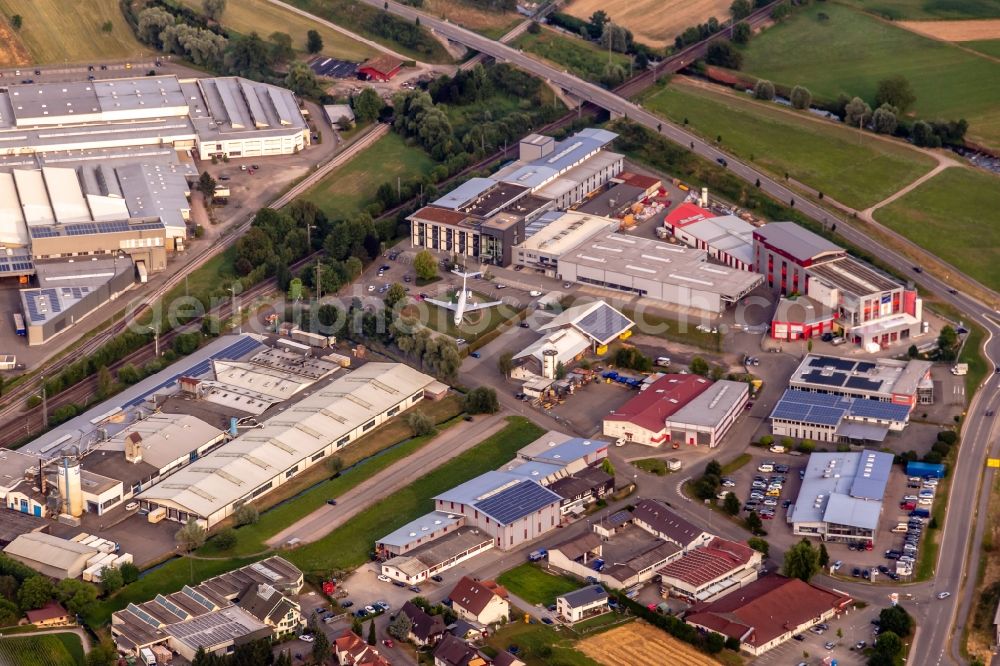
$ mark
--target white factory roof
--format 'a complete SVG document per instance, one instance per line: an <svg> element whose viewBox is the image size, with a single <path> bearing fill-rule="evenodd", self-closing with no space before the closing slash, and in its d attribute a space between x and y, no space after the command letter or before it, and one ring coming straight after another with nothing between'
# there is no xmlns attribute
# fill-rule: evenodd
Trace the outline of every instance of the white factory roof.
<svg viewBox="0 0 1000 666"><path fill-rule="evenodd" d="M561 362L565 365L572 361L575 357L589 349L591 344L590 339L574 328L569 328L556 331L539 339L518 353L513 357L517 359L532 356L542 363L545 351L552 350L556 351L557 362Z"/></svg>
<svg viewBox="0 0 1000 666"><path fill-rule="evenodd" d="M403 547L412 542L423 534L429 534L463 522L465 517L440 511L432 511L404 525L382 538L378 539L378 543L390 546Z"/></svg>
<svg viewBox="0 0 1000 666"><path fill-rule="evenodd" d="M575 212L567 211L536 232L517 247L528 252L539 252L558 256L570 250L598 234L618 229L619 221L611 218Z"/></svg>
<svg viewBox="0 0 1000 666"><path fill-rule="evenodd" d="M43 562L49 566L61 569L69 569L78 564L81 558L85 558L97 553L97 549L76 542L39 532L32 532L20 535L3 549L6 554L34 561Z"/></svg>
<svg viewBox="0 0 1000 666"><path fill-rule="evenodd" d="M206 517L247 496L256 488L359 428L385 411L424 389L434 379L403 364L369 363L311 394L265 422L263 428L251 430L178 472L169 479L143 492L141 499L172 503L196 515Z"/></svg>
<svg viewBox="0 0 1000 666"><path fill-rule="evenodd" d="M748 385L744 382L725 380L717 380L678 410L668 417L668 422L707 427L718 427L722 420L748 392Z"/></svg>
<svg viewBox="0 0 1000 666"><path fill-rule="evenodd" d="M214 612L204 614L179 623L168 625L165 630L176 640L182 642L194 651L203 646L210 648L232 642L241 643L241 637L269 628L238 606L230 606Z"/></svg>
<svg viewBox="0 0 1000 666"><path fill-rule="evenodd" d="M21 203L22 213L26 223L30 226L41 224L50 224L55 221L54 214L49 203L49 198L46 190L42 172L37 170L14 169L13 174L14 180Z"/></svg>
<svg viewBox="0 0 1000 666"><path fill-rule="evenodd" d="M143 420L135 422L98 447L103 450L125 451L125 439L134 433L141 437L140 446L143 461L161 469L183 456L220 437L223 433L218 428L191 415L155 413Z"/></svg>
<svg viewBox="0 0 1000 666"><path fill-rule="evenodd" d="M594 301L570 307L539 328L542 331L555 329L571 326L583 333L600 345L606 344L628 331L636 324L612 306L602 301Z"/></svg>
<svg viewBox="0 0 1000 666"><path fill-rule="evenodd" d="M718 216L694 222L682 227L680 231L681 236L685 233L705 243L708 247L723 251L748 265L754 265L753 234L755 226L734 215Z"/></svg>
<svg viewBox="0 0 1000 666"><path fill-rule="evenodd" d="M215 375L218 382L259 393L272 398L286 400L313 383L309 381L272 368L258 366L252 363L226 360L217 360L213 362Z"/></svg>
<svg viewBox="0 0 1000 666"><path fill-rule="evenodd" d="M91 221L90 212L82 191L79 179L75 170L70 168L42 167L42 173L49 196L56 221L60 223Z"/></svg>
<svg viewBox="0 0 1000 666"><path fill-rule="evenodd" d="M534 191L537 196L548 199L555 199L572 190L603 170L619 161L623 160L623 155L608 151L603 151L590 157L580 164L567 170L548 182L543 186Z"/></svg>
<svg viewBox="0 0 1000 666"><path fill-rule="evenodd" d="M0 243L7 245L25 245L29 244L29 238L12 174L0 172Z"/></svg>

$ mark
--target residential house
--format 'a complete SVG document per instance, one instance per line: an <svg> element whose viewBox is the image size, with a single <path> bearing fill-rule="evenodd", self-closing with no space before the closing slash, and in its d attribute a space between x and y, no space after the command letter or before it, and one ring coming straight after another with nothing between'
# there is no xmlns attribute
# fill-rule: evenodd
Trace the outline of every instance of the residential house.
<svg viewBox="0 0 1000 666"><path fill-rule="evenodd" d="M442 616L429 614L411 601L407 601L400 610L400 614L404 614L410 619L411 627L408 639L418 646L432 646L437 644L446 632L446 628Z"/></svg>
<svg viewBox="0 0 1000 666"><path fill-rule="evenodd" d="M51 601L39 609L28 610L25 614L30 624L40 628L44 627L59 626L70 624L72 620L69 612L56 601Z"/></svg>
<svg viewBox="0 0 1000 666"><path fill-rule="evenodd" d="M598 615L604 612L608 607L608 593L601 585L591 585L557 597L556 602L557 612L567 623L574 623L591 616Z"/></svg>
<svg viewBox="0 0 1000 666"><path fill-rule="evenodd" d="M483 625L487 625L504 621L509 617L510 608L505 588L498 585L493 581L478 581L467 577L463 577L448 596L452 601L452 608L459 617Z"/></svg>
<svg viewBox="0 0 1000 666"><path fill-rule="evenodd" d="M343 634L334 641L333 652L340 666L391 666L391 662L377 652L374 647L369 645L360 637L348 628Z"/></svg>
<svg viewBox="0 0 1000 666"><path fill-rule="evenodd" d="M435 666L488 666L489 662L473 647L448 633L436 647L433 653Z"/></svg>

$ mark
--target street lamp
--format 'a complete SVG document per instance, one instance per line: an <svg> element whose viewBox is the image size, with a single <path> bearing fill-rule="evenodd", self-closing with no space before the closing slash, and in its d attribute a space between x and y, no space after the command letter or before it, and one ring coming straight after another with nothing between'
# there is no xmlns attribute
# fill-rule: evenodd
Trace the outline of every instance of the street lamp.
<svg viewBox="0 0 1000 666"><path fill-rule="evenodd" d="M159 333L158 328L150 325L146 327L153 332L154 336L154 349L156 358L159 358L160 355L159 350L159 343L158 341L159 337Z"/></svg>

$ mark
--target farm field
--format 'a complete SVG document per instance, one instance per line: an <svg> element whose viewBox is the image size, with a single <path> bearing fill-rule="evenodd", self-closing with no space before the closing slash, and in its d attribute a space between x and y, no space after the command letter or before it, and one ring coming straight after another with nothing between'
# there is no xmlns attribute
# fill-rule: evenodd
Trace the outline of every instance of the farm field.
<svg viewBox="0 0 1000 666"><path fill-rule="evenodd" d="M20 39L7 22L5 15L0 14L0 67L14 67L26 65L31 63L30 55Z"/></svg>
<svg viewBox="0 0 1000 666"><path fill-rule="evenodd" d="M557 596L573 591L582 587L581 583L571 578L547 573L537 566L526 562L500 575L497 581L515 595L520 597L529 603L547 605L554 604Z"/></svg>
<svg viewBox="0 0 1000 666"><path fill-rule="evenodd" d="M898 24L913 32L945 41L954 42L994 39L1000 38L1000 19L988 19L984 20L921 21L900 21Z"/></svg>
<svg viewBox="0 0 1000 666"><path fill-rule="evenodd" d="M601 666L599 662L578 651L564 632L558 632L549 626L538 624L525 624L521 622L512 622L501 627L487 639L487 645L494 650L504 650L513 645L519 646L520 650L518 657L530 666L549 666L554 663L563 666ZM662 663L654 661L649 664Z"/></svg>
<svg viewBox="0 0 1000 666"><path fill-rule="evenodd" d="M333 219L345 219L359 214L367 204L375 200L375 194L379 186L386 182L395 183L397 177L407 180L426 173L436 165L433 159L418 147L408 146L403 138L391 131L360 153L344 166L333 171L308 191L304 197L313 202Z"/></svg>
<svg viewBox="0 0 1000 666"><path fill-rule="evenodd" d="M825 3L804 8L788 20L767 30L752 41L745 51L744 70L749 74L791 86L798 84L808 87L815 97L834 99L842 92L873 102L878 81L894 74L903 74L910 82L917 96L913 111L919 117L930 119L966 119L970 125L968 136L972 141L989 146L1000 146L1000 86L986 86L982 82L1000 80L1000 63L940 41L929 39L843 5ZM829 18L820 21L821 12Z"/></svg>
<svg viewBox="0 0 1000 666"><path fill-rule="evenodd" d="M70 632L13 637L0 639L0 666L82 666L84 662L84 652L79 636Z"/></svg>
<svg viewBox="0 0 1000 666"><path fill-rule="evenodd" d="M1000 225L986 223L990 212L1000 210L1000 177L983 172L964 168L950 168L884 208L874 211L875 219L931 251L943 260L959 267L970 276L993 289L1000 289Z"/></svg>
<svg viewBox="0 0 1000 666"><path fill-rule="evenodd" d="M17 34L34 64L86 63L140 57L152 53L137 41L126 23L116 0L90 0L86 3L61 0L0 0L0 11L7 19L16 14L22 16L23 26ZM111 32L104 32L101 26L110 21L112 28ZM7 50L4 40L0 39L0 52Z"/></svg>
<svg viewBox="0 0 1000 666"><path fill-rule="evenodd" d="M728 19L730 2L723 0L694 0L688 3L677 0L611 0L575 0L560 11L587 21L596 10L605 10L613 21L631 30L636 40L651 47L673 46L675 37L689 27L706 21L713 15L721 21Z"/></svg>
<svg viewBox="0 0 1000 666"><path fill-rule="evenodd" d="M324 46L321 54L327 56L350 61L362 61L376 54L374 49L343 34L265 0L241 0L227 3L221 22L223 26L230 28L242 34L249 34L255 31L265 40L272 32L279 31L289 34L293 40L294 48L301 52L306 51L306 33L311 29L317 30L323 38ZM197 11L201 12L202 0L180 0L186 5Z"/></svg>
<svg viewBox="0 0 1000 666"><path fill-rule="evenodd" d="M676 79L668 86L652 88L641 100L644 107L679 123L687 119L690 127L709 140L721 136L724 148L780 177L785 174L855 209L862 210L884 199L933 168L935 160L904 145L875 139L865 134L863 145L858 144L859 134L854 130L770 103L757 102L742 94L710 89Z"/></svg>
<svg viewBox="0 0 1000 666"><path fill-rule="evenodd" d="M846 3L868 12L893 20L970 19L976 19L1000 17L1000 0L964 0L957 2L950 0L844 0Z"/></svg>
<svg viewBox="0 0 1000 666"><path fill-rule="evenodd" d="M562 67L580 78L599 83L609 62L608 52L592 42L563 35L551 29L545 28L538 34L525 33L514 40L513 46ZM611 53L611 62L624 68L627 72L630 66L630 59L622 53Z"/></svg>
<svg viewBox="0 0 1000 666"><path fill-rule="evenodd" d="M630 666L637 664L665 663L674 666L701 666L720 663L693 647L642 621L636 621L587 638L577 643L576 648L592 659L604 666Z"/></svg>
<svg viewBox="0 0 1000 666"><path fill-rule="evenodd" d="M992 57L1000 59L1000 39L994 39L990 40L974 41L960 43L962 47L968 48Z"/></svg>
<svg viewBox="0 0 1000 666"><path fill-rule="evenodd" d="M495 12L477 8L473 0L424 0L421 10L443 18L493 39L498 39L509 31L523 19L517 12Z"/></svg>

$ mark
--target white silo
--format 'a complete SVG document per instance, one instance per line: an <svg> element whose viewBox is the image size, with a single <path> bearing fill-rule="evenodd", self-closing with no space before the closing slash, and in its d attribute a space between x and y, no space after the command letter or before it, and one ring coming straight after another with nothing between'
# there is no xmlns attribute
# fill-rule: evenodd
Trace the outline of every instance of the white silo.
<svg viewBox="0 0 1000 666"><path fill-rule="evenodd" d="M83 504L80 461L76 456L64 455L58 463L58 486L61 499L61 512L74 517L80 517L83 512Z"/></svg>
<svg viewBox="0 0 1000 666"><path fill-rule="evenodd" d="M554 349L547 349L542 351L542 377L550 379L554 379L557 373L558 359L558 351Z"/></svg>

